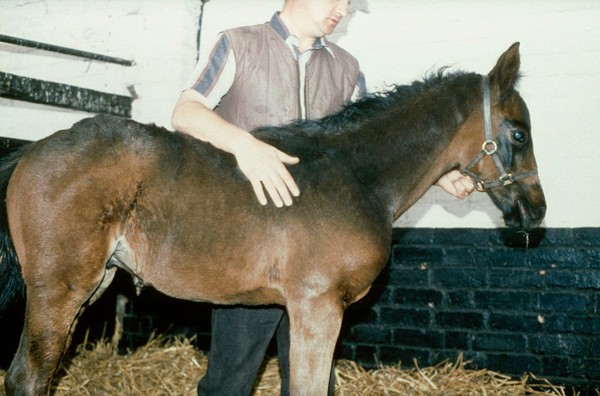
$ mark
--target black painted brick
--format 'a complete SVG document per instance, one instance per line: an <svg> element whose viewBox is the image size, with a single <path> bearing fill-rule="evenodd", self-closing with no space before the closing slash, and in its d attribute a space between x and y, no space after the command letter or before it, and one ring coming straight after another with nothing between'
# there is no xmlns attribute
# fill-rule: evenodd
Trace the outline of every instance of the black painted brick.
<svg viewBox="0 0 600 396"><path fill-rule="evenodd" d="M458 312L440 312L436 313L435 318L436 322L440 327L454 329L482 329L484 325L484 314L481 312Z"/></svg>
<svg viewBox="0 0 600 396"><path fill-rule="evenodd" d="M387 364L396 364L401 362L402 366L413 368L415 359L419 362L429 362L430 351L424 348L395 347L393 346L382 346L380 349L380 358L382 363Z"/></svg>
<svg viewBox="0 0 600 396"><path fill-rule="evenodd" d="M411 268L409 269L395 269L390 275L388 284L391 285L401 286L420 287L424 287L428 285L428 271L424 270L419 270L415 268Z"/></svg>
<svg viewBox="0 0 600 396"><path fill-rule="evenodd" d="M586 249L579 247L549 247L547 248L537 248L535 254L535 261L539 263L549 264L553 264L562 269L581 269L593 264L595 260L593 254L594 250Z"/></svg>
<svg viewBox="0 0 600 396"><path fill-rule="evenodd" d="M576 287L582 289L596 289L596 290L600 289L600 270L589 270L587 271L581 271L576 274Z"/></svg>
<svg viewBox="0 0 600 396"><path fill-rule="evenodd" d="M472 288L476 288L484 286L486 281L486 271L474 268L466 268L462 269L454 268L439 268L434 270L433 275L433 284L439 287L446 287L450 289Z"/></svg>
<svg viewBox="0 0 600 396"><path fill-rule="evenodd" d="M390 308L382 308L380 315L380 323L395 327L401 325L404 327L418 327L420 328L428 326L430 319L429 311L424 309L412 309Z"/></svg>
<svg viewBox="0 0 600 396"><path fill-rule="evenodd" d="M571 356L586 357L597 357L600 350L600 336L582 336L570 334L540 334L530 336L529 342L531 351L536 354L545 355Z"/></svg>
<svg viewBox="0 0 600 396"><path fill-rule="evenodd" d="M344 317L344 323L376 323L379 321L380 313L379 315L380 307L379 306L375 306L364 301L362 301L350 306L346 311Z"/></svg>
<svg viewBox="0 0 600 396"><path fill-rule="evenodd" d="M406 247L398 246L393 248L392 255L393 263L396 265L404 265L408 263L419 263L440 262L443 260L444 252L441 247Z"/></svg>
<svg viewBox="0 0 600 396"><path fill-rule="evenodd" d="M466 350L470 348L472 338L471 333L466 332L454 331L447 331L445 337L445 347L448 348L453 349Z"/></svg>
<svg viewBox="0 0 600 396"><path fill-rule="evenodd" d="M463 229L458 231L450 229L434 229L434 243L441 245L453 246L460 245L473 245L474 240L471 236L471 231L468 229Z"/></svg>
<svg viewBox="0 0 600 396"><path fill-rule="evenodd" d="M534 300L533 304L535 308L545 312L580 312L578 313L586 312L590 307L590 297L582 294L564 293L539 293Z"/></svg>
<svg viewBox="0 0 600 396"><path fill-rule="evenodd" d="M434 243L447 246L460 246L484 248L491 246L498 246L502 245L502 238L500 230L487 230L483 234L480 229L474 229L462 228L460 229L434 229Z"/></svg>
<svg viewBox="0 0 600 396"><path fill-rule="evenodd" d="M366 324L358 324L353 326L347 339L349 341L351 341L369 344L390 344L392 341L392 330L389 326Z"/></svg>
<svg viewBox="0 0 600 396"><path fill-rule="evenodd" d="M500 352L519 351L524 351L527 345L527 341L524 335L518 334L506 334L484 333L479 334L475 334L473 340L473 348L482 351L496 351Z"/></svg>
<svg viewBox="0 0 600 396"><path fill-rule="evenodd" d="M583 250L584 259L583 264L587 267L593 269L600 269L600 244L598 246L581 250Z"/></svg>
<svg viewBox="0 0 600 396"><path fill-rule="evenodd" d="M490 329L493 330L529 333L542 331L543 325L539 320L545 320L536 315L528 314L515 315L514 313L494 313L492 312L489 317L488 321Z"/></svg>
<svg viewBox="0 0 600 396"><path fill-rule="evenodd" d="M600 245L600 233L598 232L598 228L586 228L578 228L575 233L573 229L570 230L575 236L575 241L574 245L593 247L597 250ZM558 235L566 232L565 229L554 229Z"/></svg>
<svg viewBox="0 0 600 396"><path fill-rule="evenodd" d="M524 291L477 291L475 294L475 303L477 308L497 309L504 310L523 310L531 307L532 297L531 293Z"/></svg>
<svg viewBox="0 0 600 396"><path fill-rule="evenodd" d="M425 290L421 289L402 289L398 288L394 290L392 298L392 303L404 305L418 305L426 307L429 304L433 304L437 306L441 304L443 296L441 292L429 289Z"/></svg>
<svg viewBox="0 0 600 396"><path fill-rule="evenodd" d="M456 309L465 308L475 308L475 298L474 296L475 292L470 290L460 290L456 291L448 291L445 301L444 308L452 308Z"/></svg>
<svg viewBox="0 0 600 396"><path fill-rule="evenodd" d="M598 379L598 386L600 389L600 357L596 357L594 358L575 358L571 363L571 374L577 377L577 376Z"/></svg>
<svg viewBox="0 0 600 396"><path fill-rule="evenodd" d="M370 345L360 345L360 344L356 346L354 353L354 359L357 363L366 367L376 367L380 359L380 353L377 347Z"/></svg>
<svg viewBox="0 0 600 396"><path fill-rule="evenodd" d="M547 331L553 333L575 333L583 335L595 335L600 334L600 317L597 316L581 317L569 315L549 315L544 318Z"/></svg>
<svg viewBox="0 0 600 396"><path fill-rule="evenodd" d="M552 246L573 246L577 238L574 229L562 228L556 229L546 229L543 241L540 245L541 247ZM578 230L578 234L582 231ZM584 236L584 240L586 239Z"/></svg>
<svg viewBox="0 0 600 396"><path fill-rule="evenodd" d="M355 354L356 344L344 341L337 344L335 352L335 359L343 359L356 360Z"/></svg>
<svg viewBox="0 0 600 396"><path fill-rule="evenodd" d="M494 269L489 272L489 286L493 288L529 289L535 288L538 289L543 287L545 283L545 279L543 274L540 270L527 268L513 269L506 269L500 270Z"/></svg>
<svg viewBox="0 0 600 396"><path fill-rule="evenodd" d="M569 357L555 356L543 356L542 361L543 367L540 373L550 375L562 377L571 375L572 371L571 364L573 359Z"/></svg>
<svg viewBox="0 0 600 396"><path fill-rule="evenodd" d="M530 372L536 373L541 371L543 367L542 359L533 355L510 353L501 354L499 353L487 353L487 363L489 368L503 373L519 375Z"/></svg>
<svg viewBox="0 0 600 396"><path fill-rule="evenodd" d="M493 252L485 255L480 255L481 261L486 263L491 268L503 268L512 267L523 268L528 266L531 261L531 257L526 253L528 252L518 249L499 248L501 249L494 249Z"/></svg>
<svg viewBox="0 0 600 396"><path fill-rule="evenodd" d="M444 333L436 331L418 330L394 329L393 334L393 343L403 345L439 349L444 347Z"/></svg>
<svg viewBox="0 0 600 396"><path fill-rule="evenodd" d="M572 270L548 270L545 276L547 284L550 286L554 286L572 289L600 289L600 270L592 269L587 269L585 270L580 270L576 271Z"/></svg>
<svg viewBox="0 0 600 396"><path fill-rule="evenodd" d="M392 239L394 245L406 246L425 245L431 245L434 241L434 235L436 230L432 228L422 228L418 229L414 228L393 228Z"/></svg>
<svg viewBox="0 0 600 396"><path fill-rule="evenodd" d="M555 286L563 288L570 288L575 286L577 282L576 275L574 271L562 270L546 270L544 276L545 279L548 286Z"/></svg>
<svg viewBox="0 0 600 396"><path fill-rule="evenodd" d="M466 249L463 247L452 247L454 246L444 248L443 253L443 258L441 262L444 266L464 266L470 267L476 265L477 262L470 249Z"/></svg>

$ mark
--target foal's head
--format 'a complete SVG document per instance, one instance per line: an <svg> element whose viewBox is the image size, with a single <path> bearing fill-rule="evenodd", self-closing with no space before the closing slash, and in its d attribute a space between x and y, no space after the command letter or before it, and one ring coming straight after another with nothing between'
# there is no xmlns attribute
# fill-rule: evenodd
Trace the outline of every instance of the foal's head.
<svg viewBox="0 0 600 396"><path fill-rule="evenodd" d="M470 127L481 131L481 118L487 132L471 132L471 139L479 133L481 136L479 152L469 164L461 164L463 172L473 177L479 190L485 190L498 208L502 211L506 225L513 228L530 229L539 226L546 212L546 203L538 175L531 134L531 124L528 110L525 103L516 90L515 85L519 77L519 44L515 43L500 57L495 67L488 75L483 77L482 88L483 95L481 116L476 116L477 122L467 123Z"/></svg>

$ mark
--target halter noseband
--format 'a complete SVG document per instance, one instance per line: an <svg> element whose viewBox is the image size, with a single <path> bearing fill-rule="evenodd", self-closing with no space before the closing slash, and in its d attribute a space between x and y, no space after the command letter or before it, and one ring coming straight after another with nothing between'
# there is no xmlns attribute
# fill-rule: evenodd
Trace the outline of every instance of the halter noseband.
<svg viewBox="0 0 600 396"><path fill-rule="evenodd" d="M488 76L483 76L482 86L483 94L483 102L484 124L486 139L482 146L482 150L461 172L466 175L470 176L474 181L478 191L484 191L487 189L506 186L511 184L516 181L524 179L538 174L537 169L515 175L506 171L504 166L497 151L498 146L492 137L491 112L490 93L489 80ZM501 176L498 179L490 181L485 181L472 171L473 167L486 156L491 156L496 167Z"/></svg>

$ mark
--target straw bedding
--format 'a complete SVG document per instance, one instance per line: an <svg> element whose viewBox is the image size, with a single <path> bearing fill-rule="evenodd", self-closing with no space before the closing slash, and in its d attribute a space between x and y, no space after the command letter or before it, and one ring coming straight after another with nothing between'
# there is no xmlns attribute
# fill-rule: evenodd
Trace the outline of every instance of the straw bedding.
<svg viewBox="0 0 600 396"><path fill-rule="evenodd" d="M150 340L145 346L125 355L118 355L114 343L103 341L87 346L80 346L70 361L61 370L60 377L55 383L55 395L81 396L86 395L178 395L196 395L196 383L206 370L207 356L196 350L189 339L177 339L167 340L160 337ZM416 396L465 396L476 395L499 396L538 395L572 395L560 387L554 386L547 381L526 375L519 380L514 380L507 376L492 371L468 369L460 357L456 363L445 362L433 367L421 368L416 365L408 369L390 366L383 366L375 370L366 370L352 361L342 360L336 363L336 396L368 396L391 395ZM279 395L280 378L276 358L271 358L265 362L260 378L255 386L255 395ZM5 372L0 371L0 384L4 383ZM3 386L0 395L4 395Z"/></svg>

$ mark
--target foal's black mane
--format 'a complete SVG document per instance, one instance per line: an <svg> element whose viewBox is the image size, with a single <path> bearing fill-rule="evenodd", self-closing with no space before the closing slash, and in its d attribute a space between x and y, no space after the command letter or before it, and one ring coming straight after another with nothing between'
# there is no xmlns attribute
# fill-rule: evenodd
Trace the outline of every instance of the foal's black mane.
<svg viewBox="0 0 600 396"><path fill-rule="evenodd" d="M286 125L278 127L261 127L254 132L263 139L272 140L302 139L307 136L317 137L323 135L334 136L340 134L345 134L353 130L359 129L364 122L371 119L375 115L389 109L395 105L403 104L408 108L416 99L433 91L442 92L447 95L460 83L474 82L480 78L478 74L459 71L451 73L446 73L447 67L443 67L436 72L432 73L421 80L417 80L407 85L400 85L392 84L389 90L365 94L360 100L348 103L338 112L317 120L298 120ZM464 82L466 76L469 80Z"/></svg>

